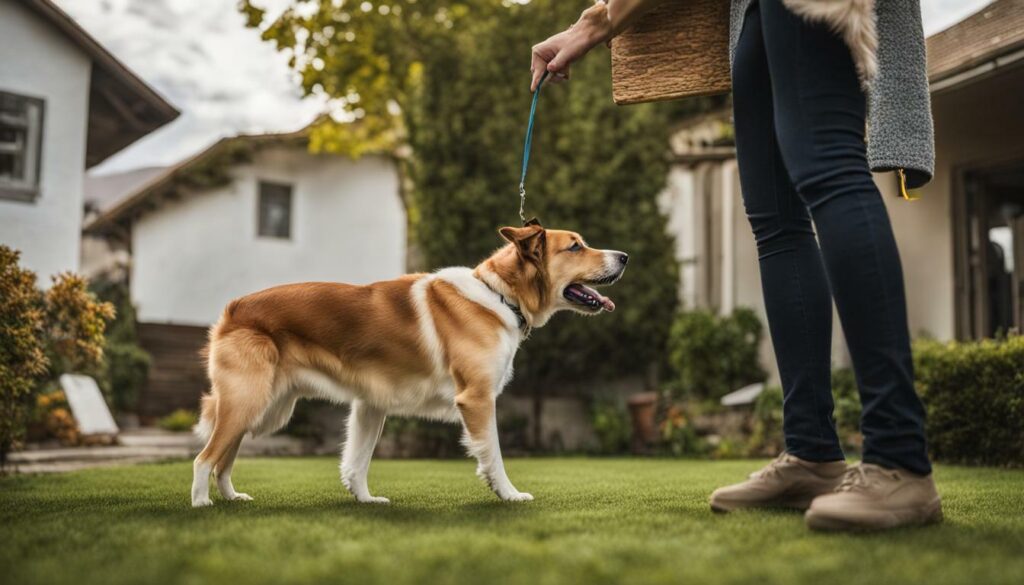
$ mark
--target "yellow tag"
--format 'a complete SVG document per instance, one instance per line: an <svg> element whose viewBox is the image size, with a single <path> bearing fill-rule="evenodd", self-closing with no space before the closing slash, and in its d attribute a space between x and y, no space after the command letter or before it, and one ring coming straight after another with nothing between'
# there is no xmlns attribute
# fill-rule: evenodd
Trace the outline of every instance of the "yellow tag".
<svg viewBox="0 0 1024 585"><path fill-rule="evenodd" d="M907 201L914 201L919 199L919 197L916 193L912 193L907 189L905 172L903 168L896 169L898 177L900 196Z"/></svg>

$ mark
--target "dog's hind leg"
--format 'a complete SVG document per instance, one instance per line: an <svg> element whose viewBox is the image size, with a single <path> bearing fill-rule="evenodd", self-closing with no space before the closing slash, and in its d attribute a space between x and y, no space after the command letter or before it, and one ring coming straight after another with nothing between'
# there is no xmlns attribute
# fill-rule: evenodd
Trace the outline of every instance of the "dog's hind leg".
<svg viewBox="0 0 1024 585"><path fill-rule="evenodd" d="M351 404L347 427L346 439L342 452L340 468L342 482L345 486L359 502L370 503L389 503L389 499L382 497L375 497L370 494L367 481L368 470L374 449L382 431L385 419L385 413L361 400L355 400Z"/></svg>
<svg viewBox="0 0 1024 585"><path fill-rule="evenodd" d="M216 397L212 428L207 444L194 461L194 474L191 495L193 508L212 505L209 495L210 476L214 471L218 472L218 487L227 499L251 499L246 495L235 492L230 479L233 463L244 434L257 426L275 398L274 378L278 354L272 340L267 337L251 331L238 330L211 345L211 371L212 395Z"/></svg>

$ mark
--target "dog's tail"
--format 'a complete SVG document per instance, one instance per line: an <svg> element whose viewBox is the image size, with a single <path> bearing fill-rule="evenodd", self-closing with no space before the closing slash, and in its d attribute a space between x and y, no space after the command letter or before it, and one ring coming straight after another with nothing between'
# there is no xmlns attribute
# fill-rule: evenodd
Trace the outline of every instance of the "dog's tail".
<svg viewBox="0 0 1024 585"><path fill-rule="evenodd" d="M201 412L199 421L193 428L193 433L204 442L208 442L213 430L216 419L216 411L217 401L216 394L205 394L201 399Z"/></svg>

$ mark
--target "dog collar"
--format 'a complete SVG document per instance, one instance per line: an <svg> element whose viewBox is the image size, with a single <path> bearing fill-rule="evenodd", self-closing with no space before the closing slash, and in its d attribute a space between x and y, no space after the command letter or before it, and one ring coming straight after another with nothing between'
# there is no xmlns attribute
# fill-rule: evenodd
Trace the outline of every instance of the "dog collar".
<svg viewBox="0 0 1024 585"><path fill-rule="evenodd" d="M509 301L503 294L496 290L488 283L484 279L479 279L487 288L497 295L501 303L512 311L516 318L519 326L519 329L525 333L529 331L528 322L519 306Z"/></svg>

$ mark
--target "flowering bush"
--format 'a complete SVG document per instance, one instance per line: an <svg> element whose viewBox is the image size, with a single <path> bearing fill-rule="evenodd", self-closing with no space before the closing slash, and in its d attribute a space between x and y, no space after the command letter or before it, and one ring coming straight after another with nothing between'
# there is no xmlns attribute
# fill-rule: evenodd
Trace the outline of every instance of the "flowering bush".
<svg viewBox="0 0 1024 585"><path fill-rule="evenodd" d="M65 372L97 373L102 366L105 325L114 315L113 305L101 303L87 289L85 279L70 273L54 276L52 286L45 292L38 291L35 273L18 266L19 252L0 244L0 468L6 461L6 455L24 435L30 406L34 406L34 398L40 391L57 389L56 379ZM74 422L68 410L53 409L54 426L67 440L72 437L66 430L68 421Z"/></svg>
<svg viewBox="0 0 1024 585"><path fill-rule="evenodd" d="M29 438L33 439L52 438L57 439L63 445L69 446L78 444L80 438L77 425L70 411L64 392L60 391L40 393L36 398L35 407L32 418L32 423L29 428Z"/></svg>
<svg viewBox="0 0 1024 585"><path fill-rule="evenodd" d="M18 266L19 253L5 246L0 245L0 469L5 464L7 452L22 438L24 430L24 419L39 380L47 372L48 362L42 343L42 336L44 329L44 313L42 300L36 286L35 274Z"/></svg>
<svg viewBox="0 0 1024 585"><path fill-rule="evenodd" d="M663 450L667 453L674 456L697 456L707 454L707 445L698 435L684 409L681 405L671 404L667 409L663 418L659 424L660 443Z"/></svg>

